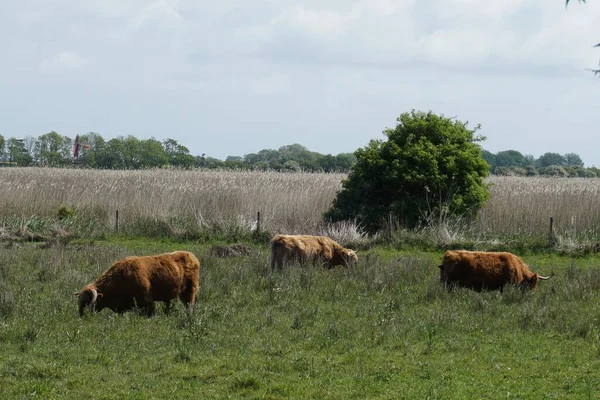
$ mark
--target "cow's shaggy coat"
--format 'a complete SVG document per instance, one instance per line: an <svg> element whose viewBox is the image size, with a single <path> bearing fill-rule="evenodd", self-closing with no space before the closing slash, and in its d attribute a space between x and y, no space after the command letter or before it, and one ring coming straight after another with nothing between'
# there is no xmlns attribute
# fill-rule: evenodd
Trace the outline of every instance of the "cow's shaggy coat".
<svg viewBox="0 0 600 400"><path fill-rule="evenodd" d="M78 298L79 315L82 316L86 307L99 312L106 307L115 312L122 312L137 307L144 309L147 315L152 315L155 311L154 301L165 301L169 310L171 300L179 297L183 304L189 308L193 306L199 282L199 261L193 253L182 251L151 256L129 257L118 261L91 284L86 285L81 291L74 293Z"/></svg>
<svg viewBox="0 0 600 400"><path fill-rule="evenodd" d="M355 251L343 247L329 237L321 236L299 235L277 235L271 239L271 270L277 269L281 271L284 261L304 263L311 261L315 264L318 262L324 262L329 268L338 265L346 265L359 261Z"/></svg>
<svg viewBox="0 0 600 400"><path fill-rule="evenodd" d="M479 291L484 290L498 290L503 291L504 286L508 283L535 290L539 280L546 280L553 276L544 277L532 272L522 259L512 253L504 252L483 252L460 250L451 250L444 254L442 262L439 266L441 284L464 287Z"/></svg>

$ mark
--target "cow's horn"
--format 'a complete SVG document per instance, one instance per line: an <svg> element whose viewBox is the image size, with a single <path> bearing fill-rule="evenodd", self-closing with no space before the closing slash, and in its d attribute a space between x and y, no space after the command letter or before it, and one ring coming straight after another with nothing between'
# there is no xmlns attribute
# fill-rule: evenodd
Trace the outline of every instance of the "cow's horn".
<svg viewBox="0 0 600 400"><path fill-rule="evenodd" d="M92 307L95 303L97 299L98 295L97 290L95 289L90 289L92 293L92 298L90 303L89 304L90 307Z"/></svg>
<svg viewBox="0 0 600 400"><path fill-rule="evenodd" d="M546 277L542 276L538 274L538 278L542 280L547 280L554 276L555 274L553 273L555 272L551 273L552 274Z"/></svg>

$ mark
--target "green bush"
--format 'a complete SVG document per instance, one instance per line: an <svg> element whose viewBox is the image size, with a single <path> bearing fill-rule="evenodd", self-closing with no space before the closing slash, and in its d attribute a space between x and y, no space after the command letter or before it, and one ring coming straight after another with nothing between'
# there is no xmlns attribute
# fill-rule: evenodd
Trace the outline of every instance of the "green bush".
<svg viewBox="0 0 600 400"><path fill-rule="evenodd" d="M418 226L424 215L449 214L474 215L489 197L484 179L488 173L488 166L477 143L485 138L474 135L478 128L468 129L466 123L429 112L414 111L400 115L395 129L385 129L386 141L372 140L367 146L356 151L357 161L334 201L332 208L324 214L328 221L359 220L368 232L375 232L383 226L386 215L391 211L402 224L408 227Z"/></svg>
<svg viewBox="0 0 600 400"><path fill-rule="evenodd" d="M75 212L71 209L67 207L63 206L61 206L58 210L57 214L57 218L60 220L65 220L71 218L75 216Z"/></svg>

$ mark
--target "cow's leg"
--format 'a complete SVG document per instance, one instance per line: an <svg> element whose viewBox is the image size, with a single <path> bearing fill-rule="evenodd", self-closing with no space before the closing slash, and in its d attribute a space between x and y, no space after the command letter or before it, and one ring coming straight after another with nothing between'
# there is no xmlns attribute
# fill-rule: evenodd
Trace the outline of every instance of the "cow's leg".
<svg viewBox="0 0 600 400"><path fill-rule="evenodd" d="M188 310L191 310L194 306L197 289L193 284L189 283L188 283L185 288L180 294L179 297L181 301Z"/></svg>
<svg viewBox="0 0 600 400"><path fill-rule="evenodd" d="M144 297L142 302L138 303L145 311L146 316L150 317L154 315L155 313L155 304L153 298L148 295Z"/></svg>
<svg viewBox="0 0 600 400"><path fill-rule="evenodd" d="M180 295L180 299L183 304L184 304L185 308L189 310L193 309L193 308L195 301L195 292L190 292L192 293L183 293Z"/></svg>
<svg viewBox="0 0 600 400"><path fill-rule="evenodd" d="M283 265L283 256L275 253L271 255L271 273L272 273L276 270L279 272L281 272Z"/></svg>
<svg viewBox="0 0 600 400"><path fill-rule="evenodd" d="M145 308L146 312L146 316L148 316L149 317L154 315L155 313L155 305L154 301L149 301L151 302L147 302Z"/></svg>
<svg viewBox="0 0 600 400"><path fill-rule="evenodd" d="M165 314L169 315L171 313L173 306L171 300L167 300L166 302L165 300Z"/></svg>

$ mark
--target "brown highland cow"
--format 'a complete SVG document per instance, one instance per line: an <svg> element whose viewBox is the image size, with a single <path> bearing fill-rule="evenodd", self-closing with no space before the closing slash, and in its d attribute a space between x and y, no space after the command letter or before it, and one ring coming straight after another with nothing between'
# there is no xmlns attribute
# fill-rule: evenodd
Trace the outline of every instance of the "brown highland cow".
<svg viewBox="0 0 600 400"><path fill-rule="evenodd" d="M455 285L472 289L479 291L484 290L498 290L502 292L505 285L510 283L526 289L535 290L539 280L545 280L551 278L554 274L546 277L533 273L525 263L516 255L506 252L484 252L460 250L451 250L444 254L440 269L440 280L443 285Z"/></svg>
<svg viewBox="0 0 600 400"><path fill-rule="evenodd" d="M98 312L105 307L120 313L133 308L137 306L145 310L147 316L153 315L155 311L155 301L165 302L169 310L171 300L179 297L182 302L188 309L193 306L199 282L199 261L193 253L183 251L169 253L151 256L129 257L118 261L91 284L85 285L81 291L74 293L78 298L79 315L83 316L85 307Z"/></svg>
<svg viewBox="0 0 600 400"><path fill-rule="evenodd" d="M320 261L326 263L329 268L338 265L346 265L359 261L355 251L343 247L329 237L321 236L299 235L277 235L271 239L271 272L277 265L278 271L282 269L284 261L304 263L311 261L315 264Z"/></svg>

